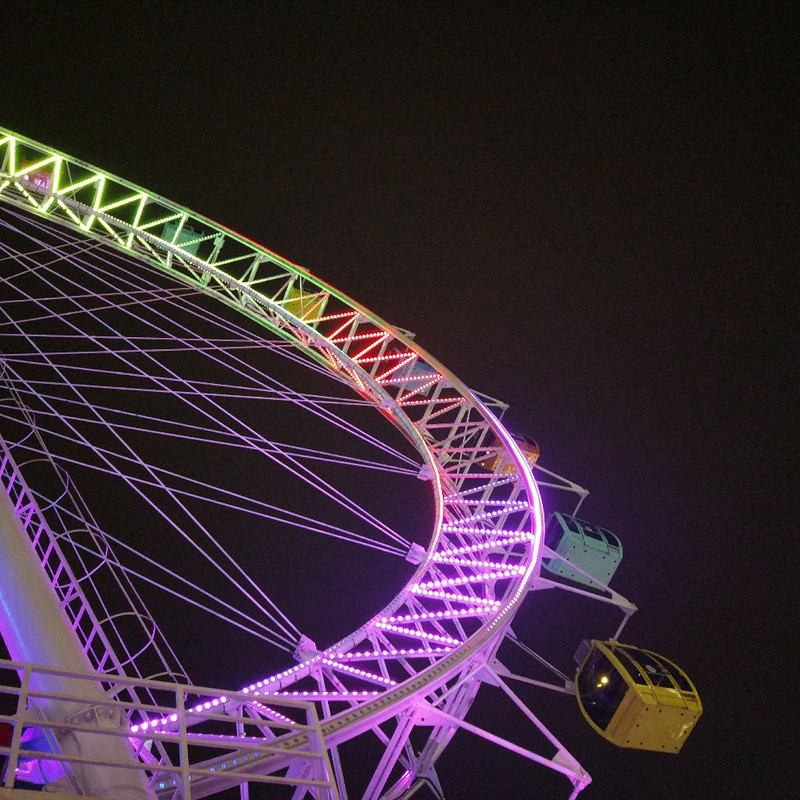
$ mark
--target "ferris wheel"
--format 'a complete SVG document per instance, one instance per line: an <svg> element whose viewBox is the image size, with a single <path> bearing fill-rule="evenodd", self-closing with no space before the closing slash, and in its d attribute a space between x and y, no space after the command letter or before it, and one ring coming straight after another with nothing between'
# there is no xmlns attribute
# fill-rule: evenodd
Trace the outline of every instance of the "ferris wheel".
<svg viewBox="0 0 800 800"><path fill-rule="evenodd" d="M590 642L579 648L582 683L517 639L510 625L530 591L558 587L620 610L622 618L609 640L615 642L635 607L607 586L622 552L616 537L575 517L586 491L538 465L538 445L508 432L501 420L504 404L469 389L413 339L310 272L212 221L63 153L0 128L0 275L0 429L5 512L0 598L11 612L2 633L13 661L46 665L27 674L44 733L67 730L77 744L63 757L32 748L52 770L47 782L79 793L131 798L222 796L231 790L246 798L265 783L274 797L403 798L418 793L445 797L436 764L457 731L465 731L566 776L573 798L591 781L586 771L511 687L513 680L577 694L589 723L609 739L613 725L603 693L614 689L621 705L620 675L645 670L643 652ZM466 719L482 684L498 687L543 739L543 754ZM701 711L685 698L696 691L679 668L650 653L651 688L683 693L680 743ZM497 656L510 643L551 676L551 681L511 673ZM85 763L103 713L117 714L114 743ZM546 525L541 490L570 498ZM63 631L29 611L55 601ZM217 674L226 691L197 686L198 674ZM664 747L657 733L652 741L622 745ZM199 652L211 671L190 663ZM21 764L19 741L8 752Z"/></svg>

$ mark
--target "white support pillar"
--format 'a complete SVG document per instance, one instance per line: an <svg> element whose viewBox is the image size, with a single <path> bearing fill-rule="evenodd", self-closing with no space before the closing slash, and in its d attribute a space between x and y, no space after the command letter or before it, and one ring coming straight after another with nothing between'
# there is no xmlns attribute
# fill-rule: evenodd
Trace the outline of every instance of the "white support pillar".
<svg viewBox="0 0 800 800"><path fill-rule="evenodd" d="M21 520L4 487L0 486L0 632L12 660L37 664L75 673L89 673L93 671L35 554ZM32 691L50 693L71 699L42 699L37 701L38 708L48 722L72 722L101 729L124 730L127 723L124 715L112 706L98 684L93 681L35 673L31 685ZM149 797L142 772L124 768L85 764L73 767L73 773L85 794L117 800L145 800ZM126 739L119 736L67 731L56 739L63 753L85 756L106 763L131 763L136 759ZM33 503L30 493L25 489L26 500Z"/></svg>

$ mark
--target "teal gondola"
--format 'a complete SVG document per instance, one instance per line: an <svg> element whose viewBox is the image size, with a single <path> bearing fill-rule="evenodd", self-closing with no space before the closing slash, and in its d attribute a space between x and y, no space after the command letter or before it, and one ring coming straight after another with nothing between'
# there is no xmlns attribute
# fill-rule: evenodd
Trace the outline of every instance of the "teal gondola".
<svg viewBox="0 0 800 800"><path fill-rule="evenodd" d="M612 532L570 515L554 512L548 519L545 535L546 546L561 557L543 558L543 565L549 572L583 584L594 585L596 581L602 584L608 585L622 559L623 549L619 538Z"/></svg>

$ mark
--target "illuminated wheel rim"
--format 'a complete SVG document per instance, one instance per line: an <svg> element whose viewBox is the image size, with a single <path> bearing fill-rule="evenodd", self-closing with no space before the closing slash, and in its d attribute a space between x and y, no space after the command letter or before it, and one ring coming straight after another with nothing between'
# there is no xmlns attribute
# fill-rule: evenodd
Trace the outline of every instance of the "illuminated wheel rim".
<svg viewBox="0 0 800 800"><path fill-rule="evenodd" d="M393 720L392 734L364 796L399 797L413 789L416 780L427 777L456 728L446 720L464 718L477 691L480 666L494 653L540 567L543 529L541 498L523 454L485 402L405 334L302 268L211 221L63 153L0 129L0 201L118 250L241 312L349 385L362 398L369 400L415 447L424 461L423 474L434 486L435 519L428 549L412 549L408 557L418 565L411 579L386 607L337 643L318 652L300 641L298 665L242 689L253 696L299 696L319 704L322 736L331 748ZM414 750L404 747L413 729L422 725L430 729L426 743ZM486 470L487 452L496 454L494 472ZM206 794L214 792L213 779L209 779ZM364 692L365 681L377 688Z"/></svg>

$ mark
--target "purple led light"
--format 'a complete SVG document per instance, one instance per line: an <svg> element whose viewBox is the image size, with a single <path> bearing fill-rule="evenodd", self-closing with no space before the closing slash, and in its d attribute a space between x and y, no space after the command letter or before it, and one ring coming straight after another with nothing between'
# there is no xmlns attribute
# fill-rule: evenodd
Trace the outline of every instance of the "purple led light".
<svg viewBox="0 0 800 800"><path fill-rule="evenodd" d="M303 697L316 698L320 697L333 698L339 697L354 698L362 697L369 698L378 696L382 692L374 691L323 691L319 692L297 691L291 692L279 692L274 695L277 697Z"/></svg>
<svg viewBox="0 0 800 800"><path fill-rule="evenodd" d="M326 658L322 662L340 671L346 672L375 682L381 683L388 686L392 686L396 685L396 681L384 677L364 670L341 664Z"/></svg>
<svg viewBox="0 0 800 800"><path fill-rule="evenodd" d="M488 608L481 609L469 608L471 609L447 610L443 610L395 616L387 618L383 621L392 623L434 619L442 619L480 616L492 609Z"/></svg>
<svg viewBox="0 0 800 800"><path fill-rule="evenodd" d="M432 581L428 581L416 584L416 587L423 590L454 586L508 578L525 574L526 568L522 566L507 566L489 573L485 573L457 578L440 579Z"/></svg>
<svg viewBox="0 0 800 800"><path fill-rule="evenodd" d="M378 621L376 627L413 638L418 638L455 645L460 645L461 641L449 636L429 633L419 630L403 628L403 627Z"/></svg>
<svg viewBox="0 0 800 800"><path fill-rule="evenodd" d="M455 547L446 550L444 555L458 555L473 552L478 552L487 550L506 545L530 541L534 538L532 534L522 532L515 534L507 535L500 538L493 538L474 544ZM472 531L467 531L473 533L482 532L479 528ZM445 539L443 543L448 544ZM458 532L463 534L463 530Z"/></svg>
<svg viewBox="0 0 800 800"><path fill-rule="evenodd" d="M500 601L449 592L438 590L431 590L425 591L421 590L418 584L414 584L409 587L409 591L414 594L420 596L424 596L433 599L439 599L467 604L484 606L488 609L495 609L501 605Z"/></svg>
<svg viewBox="0 0 800 800"><path fill-rule="evenodd" d="M499 567L506 567L506 565L496 562L477 560L448 555L442 555L432 558L432 562L437 563L450 564L471 567L477 569L495 570Z"/></svg>

